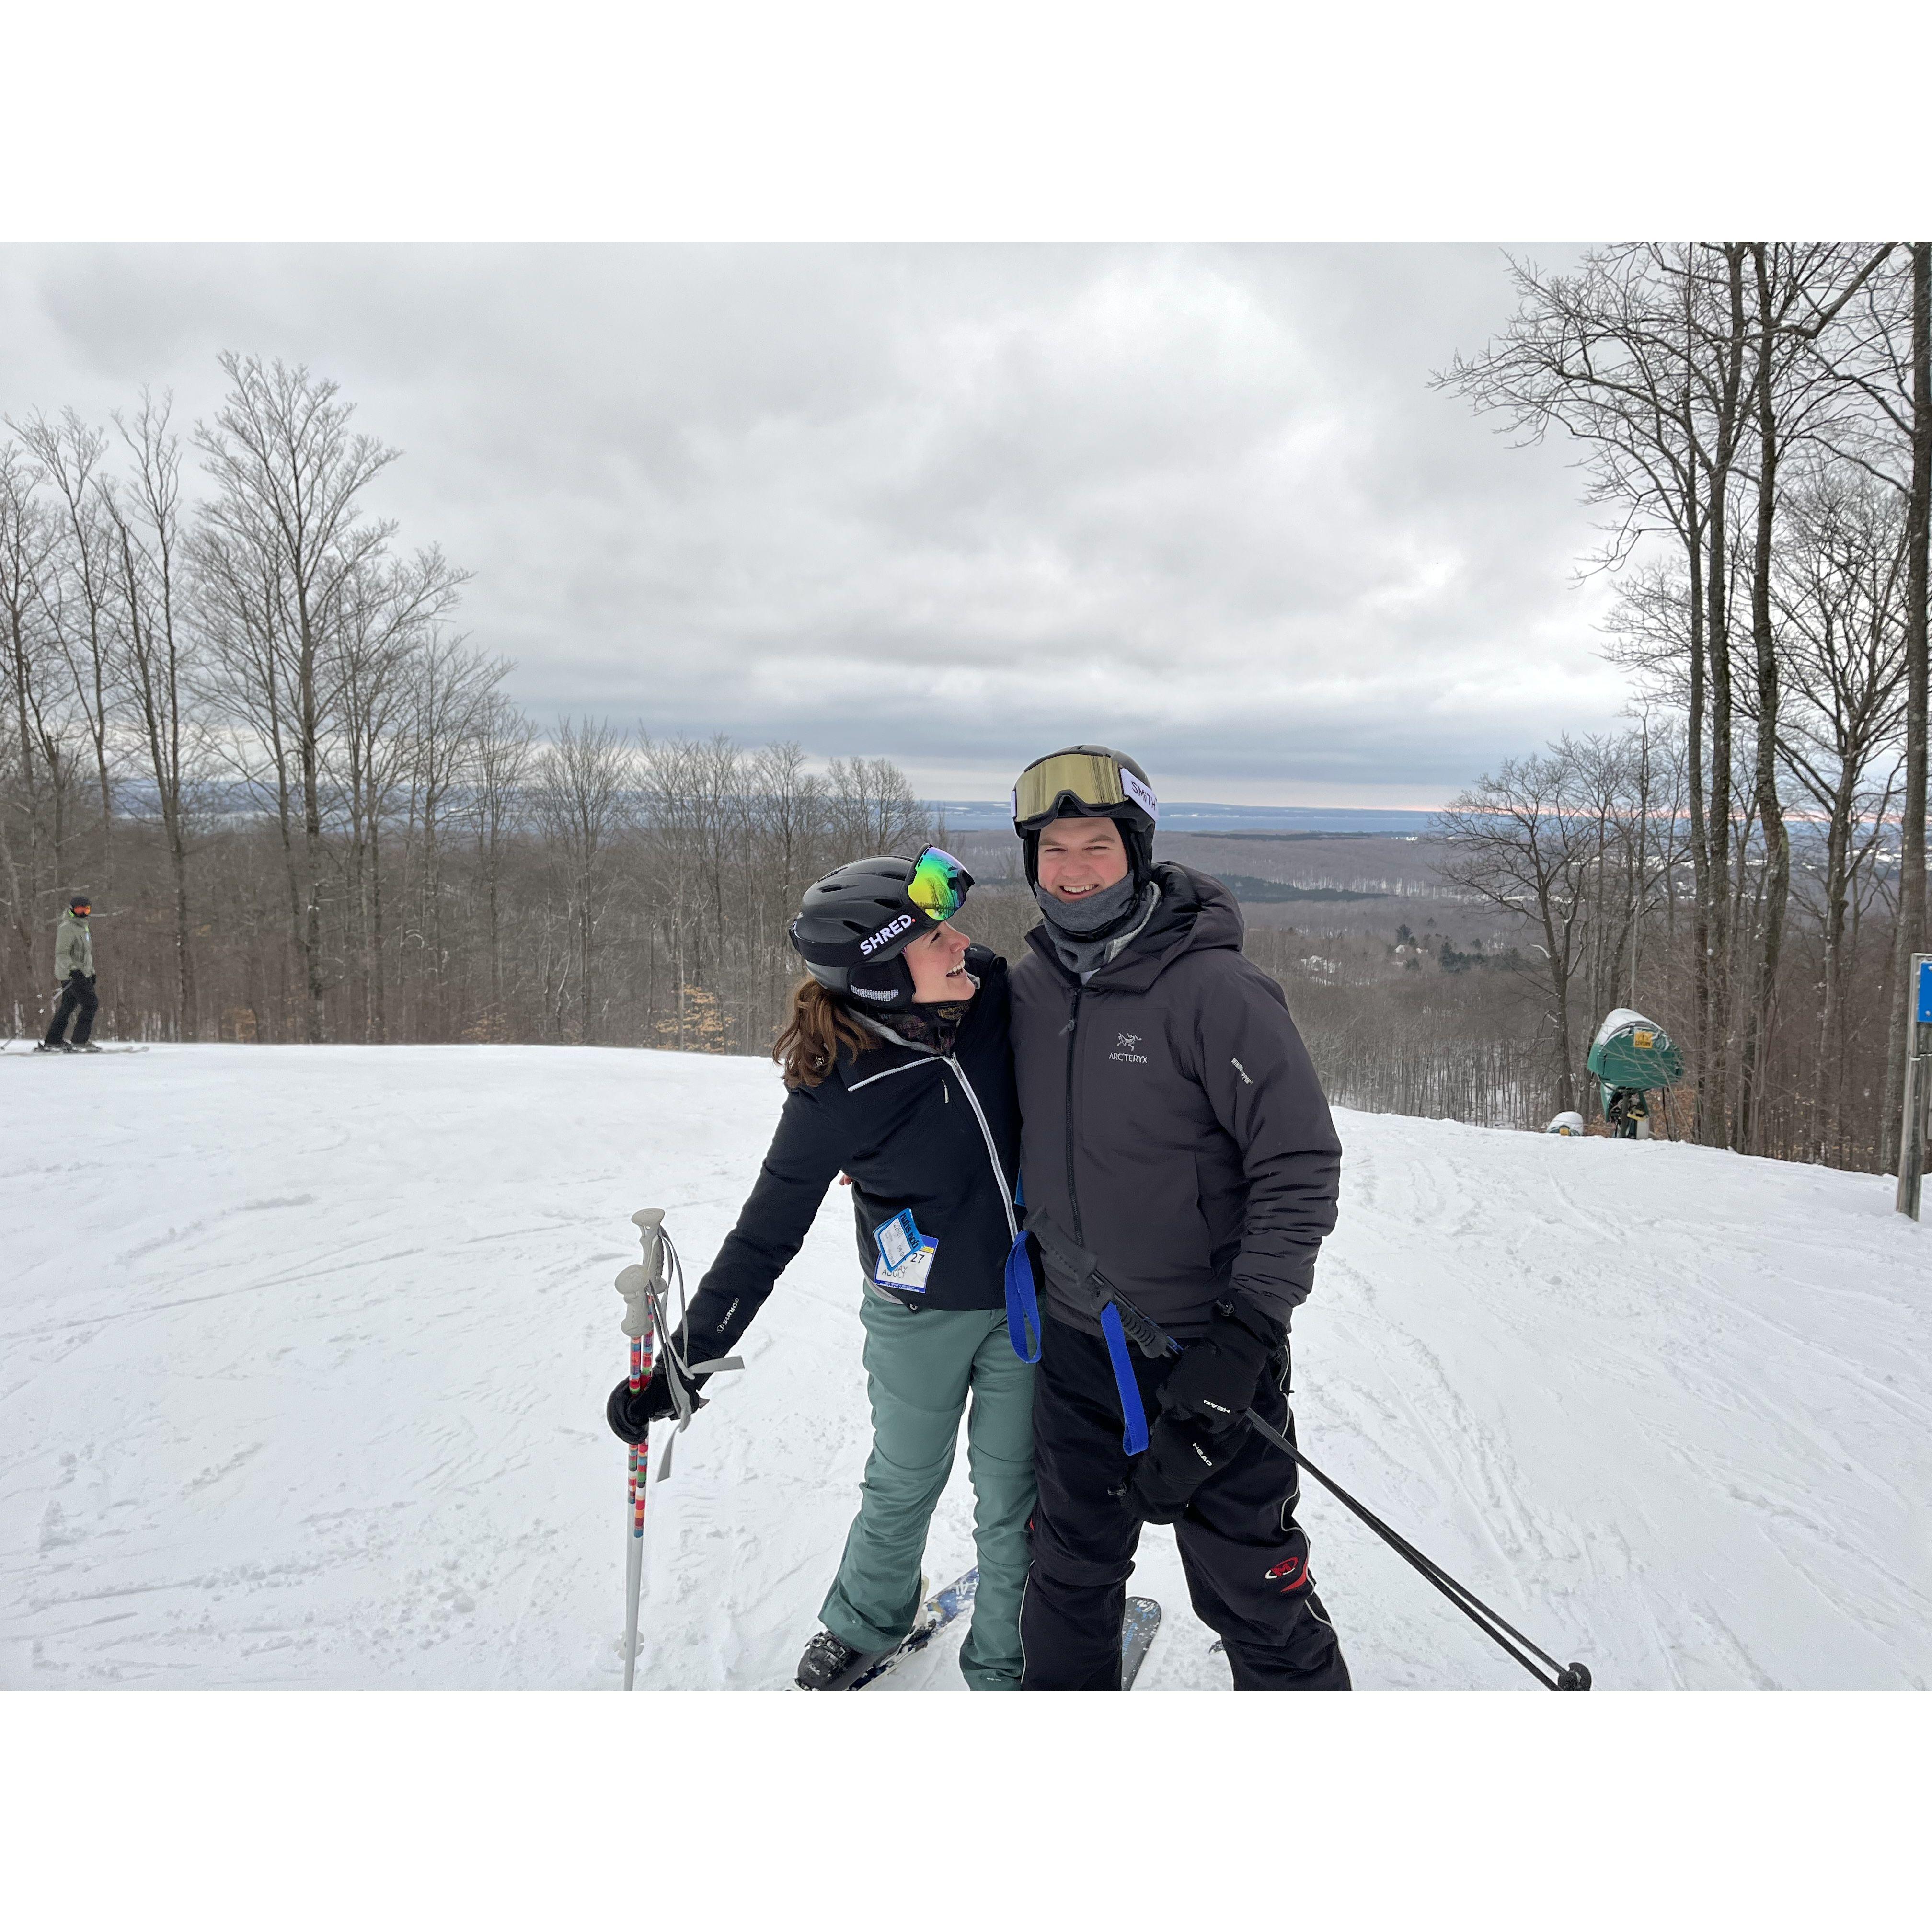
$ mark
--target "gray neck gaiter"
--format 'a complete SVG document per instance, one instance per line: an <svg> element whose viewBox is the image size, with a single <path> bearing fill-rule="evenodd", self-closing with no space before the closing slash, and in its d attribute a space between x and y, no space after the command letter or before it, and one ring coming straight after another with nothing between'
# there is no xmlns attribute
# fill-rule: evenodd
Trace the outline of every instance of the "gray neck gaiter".
<svg viewBox="0 0 1932 1932"><path fill-rule="evenodd" d="M1138 897L1131 873L1112 886L1073 903L1064 902L1036 886L1034 892L1057 956L1070 970L1081 975L1091 971L1114 956L1136 937L1160 900L1160 886L1150 880Z"/></svg>

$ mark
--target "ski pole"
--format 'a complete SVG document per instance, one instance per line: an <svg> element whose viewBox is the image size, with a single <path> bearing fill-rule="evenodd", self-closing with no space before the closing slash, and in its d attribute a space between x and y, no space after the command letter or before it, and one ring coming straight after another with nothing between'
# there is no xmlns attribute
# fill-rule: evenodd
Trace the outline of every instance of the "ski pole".
<svg viewBox="0 0 1932 1932"><path fill-rule="evenodd" d="M653 1377L658 1346L662 1342L675 1420L674 1431L666 1441L658 1473L659 1483L670 1478L675 1442L704 1400L692 1394L691 1377L742 1370L742 1358L734 1356L693 1364L682 1360L668 1312L670 1276L675 1274L682 1316L684 1279L680 1256L664 1223L664 1210L644 1208L631 1216L642 1243L643 1260L628 1265L616 1276L616 1286L626 1306L621 1329L631 1340L628 1387L634 1394ZM644 1528L650 1472L649 1428L630 1452L627 1518L627 1599L624 1688L634 1688Z"/></svg>
<svg viewBox="0 0 1932 1932"><path fill-rule="evenodd" d="M652 1376L655 1359L655 1288L662 1264L663 1209L646 1209L633 1216L643 1244L644 1262L628 1264L616 1276L616 1286L626 1306L621 1327L629 1340L628 1388L636 1394ZM649 1429L629 1450L627 1512L626 1610L624 1689L634 1688L642 1568L643 1543L650 1472Z"/></svg>
<svg viewBox="0 0 1932 1932"><path fill-rule="evenodd" d="M1366 1508L1307 1458L1286 1436L1250 1408L1238 1419L1312 1475L1548 1690L1586 1690L1592 1688L1591 1672L1581 1662L1563 1664L1502 1618L1497 1612ZM1028 1217L1028 1228L1077 1285L1091 1284L1119 1315L1125 1335L1150 1360L1181 1352L1181 1344L1124 1298L1099 1269L1096 1258L1066 1239L1046 1216ZM1525 1648L1550 1666L1550 1676L1523 1653Z"/></svg>

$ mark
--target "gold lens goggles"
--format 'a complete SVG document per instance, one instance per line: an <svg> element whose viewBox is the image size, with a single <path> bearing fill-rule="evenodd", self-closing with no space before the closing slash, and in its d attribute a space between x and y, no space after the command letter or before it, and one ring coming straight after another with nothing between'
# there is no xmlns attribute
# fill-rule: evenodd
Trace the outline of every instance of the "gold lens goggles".
<svg viewBox="0 0 1932 1932"><path fill-rule="evenodd" d="M1018 778L1014 791L1013 818L1021 825L1054 815L1066 799L1100 810L1126 803L1118 764L1111 757L1072 752L1054 754L1028 766Z"/></svg>

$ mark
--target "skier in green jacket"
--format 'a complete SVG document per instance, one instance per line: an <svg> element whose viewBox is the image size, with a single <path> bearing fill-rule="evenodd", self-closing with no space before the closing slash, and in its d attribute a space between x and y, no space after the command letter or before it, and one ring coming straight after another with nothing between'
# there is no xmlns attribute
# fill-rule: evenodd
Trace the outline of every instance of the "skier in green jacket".
<svg viewBox="0 0 1932 1932"><path fill-rule="evenodd" d="M55 974L60 997L48 1030L38 1052L100 1052L91 1041L91 1032L98 1006L91 930L88 923L92 907L87 895L76 893L57 925L55 950ZM64 1038L69 1022L77 1014L71 1042Z"/></svg>

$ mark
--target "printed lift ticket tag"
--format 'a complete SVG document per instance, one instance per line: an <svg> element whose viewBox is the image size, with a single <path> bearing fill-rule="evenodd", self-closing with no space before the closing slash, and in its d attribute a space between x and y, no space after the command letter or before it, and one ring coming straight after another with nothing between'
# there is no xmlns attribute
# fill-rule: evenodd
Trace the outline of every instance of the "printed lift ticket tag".
<svg viewBox="0 0 1932 1932"><path fill-rule="evenodd" d="M886 1222L876 1231L875 1238L880 1261L877 1279L883 1285L919 1293L925 1292L938 1245L936 1240L918 1231L910 1210L907 1209Z"/></svg>

